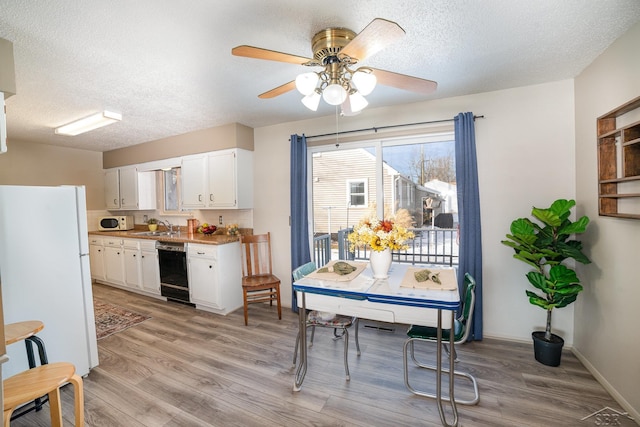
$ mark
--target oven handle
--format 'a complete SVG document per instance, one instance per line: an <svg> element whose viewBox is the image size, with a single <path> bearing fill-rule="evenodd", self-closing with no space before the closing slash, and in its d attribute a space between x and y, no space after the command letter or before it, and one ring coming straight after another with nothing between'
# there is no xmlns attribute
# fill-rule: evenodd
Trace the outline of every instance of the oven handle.
<svg viewBox="0 0 640 427"><path fill-rule="evenodd" d="M175 285L171 284L161 283L161 286L172 288L180 290L187 290L188 288L189 287Z"/></svg>

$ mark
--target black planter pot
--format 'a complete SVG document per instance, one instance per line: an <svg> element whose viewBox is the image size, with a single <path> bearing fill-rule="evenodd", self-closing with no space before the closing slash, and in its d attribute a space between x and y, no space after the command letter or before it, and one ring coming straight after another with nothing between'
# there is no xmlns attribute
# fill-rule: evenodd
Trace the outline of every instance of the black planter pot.
<svg viewBox="0 0 640 427"><path fill-rule="evenodd" d="M544 339L545 331L536 331L532 333L534 348L535 359L542 364L555 367L560 365L562 350L564 344L564 340L561 337L554 334L551 335L551 342Z"/></svg>

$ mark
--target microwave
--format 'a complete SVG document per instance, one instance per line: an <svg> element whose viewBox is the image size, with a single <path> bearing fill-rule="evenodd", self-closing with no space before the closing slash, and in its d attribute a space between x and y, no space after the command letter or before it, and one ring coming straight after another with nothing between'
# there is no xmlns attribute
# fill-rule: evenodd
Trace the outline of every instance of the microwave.
<svg viewBox="0 0 640 427"><path fill-rule="evenodd" d="M134 216L108 216L99 218L98 226L98 230L102 231L125 230L129 230L134 228Z"/></svg>

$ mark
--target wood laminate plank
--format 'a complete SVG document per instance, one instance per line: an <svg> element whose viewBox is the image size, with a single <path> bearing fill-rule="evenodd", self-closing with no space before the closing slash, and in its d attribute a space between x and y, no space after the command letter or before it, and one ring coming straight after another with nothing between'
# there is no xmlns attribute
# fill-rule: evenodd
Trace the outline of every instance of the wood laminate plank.
<svg viewBox="0 0 640 427"><path fill-rule="evenodd" d="M178 427L193 426L438 426L440 422L435 401L410 394L404 386L402 356L406 325L388 325L361 320L359 334L362 356L356 357L353 327L350 331L349 354L350 381L345 381L342 340L332 340L332 329L317 328L314 344L309 350L309 369L301 392L292 392L294 370L292 359L297 329L297 315L285 308L282 320L278 321L275 307L257 304L250 306L250 325L244 326L242 309L223 317L183 305L157 300L103 285L94 285L94 296L150 316L149 320L98 342L100 363L84 380L86 426ZM534 361L532 344L487 339L458 346L459 362L455 369L470 372L478 379L481 401L475 406L458 405L461 426L511 426L582 425L581 418L606 407L621 409L571 352L564 351L561 367L551 368ZM43 411L30 413L12 422L13 427L49 426L48 403ZM64 386L61 393L65 426L73 426L73 388ZM420 359L435 361L435 344L419 348ZM434 389L433 378L422 371L415 381L426 388ZM464 397L472 391L462 380L456 383L457 396ZM364 325L385 327L392 331L373 329Z"/></svg>

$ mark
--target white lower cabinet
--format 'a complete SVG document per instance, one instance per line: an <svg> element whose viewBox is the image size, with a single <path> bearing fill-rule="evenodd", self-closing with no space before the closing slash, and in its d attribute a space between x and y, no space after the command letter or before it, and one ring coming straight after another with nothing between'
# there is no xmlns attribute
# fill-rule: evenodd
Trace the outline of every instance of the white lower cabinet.
<svg viewBox="0 0 640 427"><path fill-rule="evenodd" d="M128 287L134 289L139 289L141 284L141 257L140 244L138 241L131 239L123 239L124 267L124 284Z"/></svg>
<svg viewBox="0 0 640 427"><path fill-rule="evenodd" d="M222 245L207 245L188 243L187 253L190 299L198 308L220 314L227 314L243 306L241 282L240 247L239 241Z"/></svg>
<svg viewBox="0 0 640 427"><path fill-rule="evenodd" d="M90 236L89 241L89 256L90 262L91 278L95 280L105 280L104 254L103 239L100 237L96 237Z"/></svg>
<svg viewBox="0 0 640 427"><path fill-rule="evenodd" d="M191 302L195 304L197 308L225 315L243 306L241 282L241 269L240 242L234 242L226 244L215 245L187 243L188 276ZM100 282L147 295L161 297L159 266L155 240L90 236L90 264L92 278Z"/></svg>
<svg viewBox="0 0 640 427"><path fill-rule="evenodd" d="M105 279L108 282L123 286L125 284L124 277L124 250L122 244L122 239L116 239L108 238L104 240L104 257Z"/></svg>
<svg viewBox="0 0 640 427"><path fill-rule="evenodd" d="M103 283L154 296L161 296L160 288L159 267L155 240L122 238L122 239L96 237L90 236L90 259L92 274L92 278Z"/></svg>
<svg viewBox="0 0 640 427"><path fill-rule="evenodd" d="M161 294L160 287L159 268L157 251L155 247L156 243L155 241L144 240L140 243L141 251L141 286L144 291L158 296Z"/></svg>

